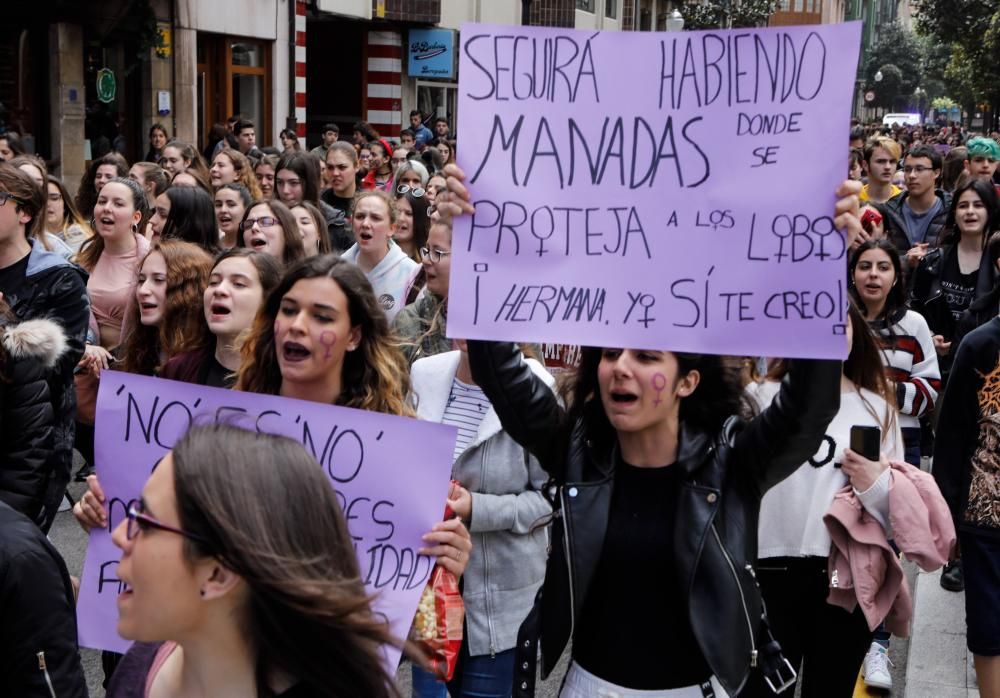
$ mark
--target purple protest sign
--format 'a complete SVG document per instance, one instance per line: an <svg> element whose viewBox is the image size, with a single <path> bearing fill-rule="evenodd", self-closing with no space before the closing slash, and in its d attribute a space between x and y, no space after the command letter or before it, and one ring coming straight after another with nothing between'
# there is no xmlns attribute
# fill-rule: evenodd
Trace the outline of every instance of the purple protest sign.
<svg viewBox="0 0 1000 698"><path fill-rule="evenodd" d="M467 24L462 29L458 110L464 124L458 156L477 212L455 222L448 314L449 336L747 355L842 358L847 347L843 335L847 299L844 238L833 226L834 191L847 174L847 140L861 25L852 24L678 33L584 32L564 29Z"/></svg>
<svg viewBox="0 0 1000 698"><path fill-rule="evenodd" d="M115 574L121 551L112 544L110 532L125 518L130 500L137 499L154 465L193 422L225 421L262 432L285 435L302 442L330 478L348 523L367 588L377 595L376 610L389 618L394 634L404 639L435 560L415 552L423 545L419 537L442 518L450 476L456 429L435 423L291 399L225 390L104 370L97 402L95 445L96 470L108 501L109 528L92 531L84 564L78 607L79 642L86 647L124 652L130 643L117 635L117 597L123 586ZM393 668L398 662L399 650L387 648L387 661Z"/></svg>

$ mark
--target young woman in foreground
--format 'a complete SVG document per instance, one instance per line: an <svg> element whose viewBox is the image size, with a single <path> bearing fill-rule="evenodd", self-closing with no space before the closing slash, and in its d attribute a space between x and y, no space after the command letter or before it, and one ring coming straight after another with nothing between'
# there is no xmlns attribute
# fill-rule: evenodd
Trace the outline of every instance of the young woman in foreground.
<svg viewBox="0 0 1000 698"><path fill-rule="evenodd" d="M544 677L550 673L571 638L573 659L561 695L575 698L608 692L623 696L690 695L735 695L743 688L752 665L778 664L763 627L760 594L753 576L760 497L813 454L839 407L841 362L805 360L791 362L788 375L772 405L750 422L737 418L742 388L739 377L716 356L615 348L584 348L578 372L569 386L568 410L528 367L516 345L502 342L468 341L471 374L495 408L505 430L535 456L553 480L556 515L544 589L518 635L515 687L519 696L534 693L536 645L540 638ZM857 215L859 183L844 183L837 192L836 226L854 236L861 228ZM449 166L448 192L437 196L443 215L473 212L460 168ZM776 683L790 675L771 672Z"/></svg>
<svg viewBox="0 0 1000 698"><path fill-rule="evenodd" d="M126 518L113 532L113 541L123 551L117 574L129 587L118 599L120 635L137 641L122 660L108 687L108 698L190 698L228 696L279 696L286 698L361 696L380 698L396 695L382 660L380 645L393 642L386 625L372 614L347 526L330 483L301 444L283 437L252 432L225 425L193 427L158 464Z"/></svg>

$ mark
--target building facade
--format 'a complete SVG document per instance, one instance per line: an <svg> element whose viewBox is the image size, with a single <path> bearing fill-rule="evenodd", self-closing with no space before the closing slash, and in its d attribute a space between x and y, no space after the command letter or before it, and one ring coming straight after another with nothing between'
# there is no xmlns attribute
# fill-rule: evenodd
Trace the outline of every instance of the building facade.
<svg viewBox="0 0 1000 698"><path fill-rule="evenodd" d="M672 0L268 0L138 0L39 0L7 7L0 31L0 128L11 127L26 135L29 147L45 157L73 189L89 160L115 147L131 161L143 159L148 148L147 134L152 124L162 124L170 136L203 148L213 127L237 112L256 124L259 145L274 144L281 128L293 128L310 148L318 143L324 124L337 123L346 138L354 121L368 121L383 135L395 139L415 108L429 121L439 116L448 120L454 132L462 130L457 109L457 69L460 26L467 22L573 27L590 30L663 31L672 12L682 5ZM769 22L772 26L864 19L866 48L876 42L879 25L908 14L899 0L783 0Z"/></svg>

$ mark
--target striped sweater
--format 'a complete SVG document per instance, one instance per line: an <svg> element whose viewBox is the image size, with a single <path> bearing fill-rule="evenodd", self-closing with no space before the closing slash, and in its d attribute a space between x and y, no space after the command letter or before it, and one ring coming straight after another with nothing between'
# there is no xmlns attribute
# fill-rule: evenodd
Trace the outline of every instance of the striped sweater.
<svg viewBox="0 0 1000 698"><path fill-rule="evenodd" d="M906 310L896 323L888 326L883 322L873 324L873 328L880 337L883 360L891 380L896 384L897 399L901 428L919 427L919 417L932 412L941 386L939 365L930 330L924 317L912 310Z"/></svg>

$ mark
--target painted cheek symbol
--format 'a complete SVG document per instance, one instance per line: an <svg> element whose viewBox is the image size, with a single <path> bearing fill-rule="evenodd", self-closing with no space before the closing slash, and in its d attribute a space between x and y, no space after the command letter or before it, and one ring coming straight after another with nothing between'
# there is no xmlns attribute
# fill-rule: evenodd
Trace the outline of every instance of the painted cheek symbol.
<svg viewBox="0 0 1000 698"><path fill-rule="evenodd" d="M329 359L331 356L333 347L337 341L337 336L335 332L331 331L323 331L320 335L320 343L326 347L325 359Z"/></svg>
<svg viewBox="0 0 1000 698"><path fill-rule="evenodd" d="M662 392L665 388L667 383L665 376L659 372L653 375L652 384L657 393L657 397L654 401L654 406L658 406L662 401Z"/></svg>

